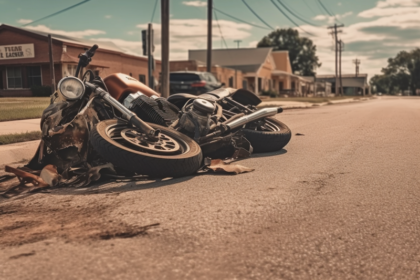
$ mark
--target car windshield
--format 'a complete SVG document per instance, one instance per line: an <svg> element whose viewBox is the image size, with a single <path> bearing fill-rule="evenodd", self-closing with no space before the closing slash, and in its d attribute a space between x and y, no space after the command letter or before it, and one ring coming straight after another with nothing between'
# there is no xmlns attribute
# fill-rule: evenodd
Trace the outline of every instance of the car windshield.
<svg viewBox="0 0 420 280"><path fill-rule="evenodd" d="M217 83L217 81L215 77L210 73L205 73L206 80L210 82Z"/></svg>
<svg viewBox="0 0 420 280"><path fill-rule="evenodd" d="M185 81L183 82L188 81L186 82L193 81L200 81L201 79L197 74L183 73L171 73L170 76L170 81L178 81L176 82Z"/></svg>

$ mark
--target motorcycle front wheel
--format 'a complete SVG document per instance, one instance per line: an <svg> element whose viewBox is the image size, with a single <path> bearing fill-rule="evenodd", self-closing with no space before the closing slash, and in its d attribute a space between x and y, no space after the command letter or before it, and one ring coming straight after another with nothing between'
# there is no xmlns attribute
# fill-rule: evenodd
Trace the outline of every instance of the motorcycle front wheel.
<svg viewBox="0 0 420 280"><path fill-rule="evenodd" d="M283 123L275 118L267 117L262 125L257 128L253 129L245 128L243 130L245 137L250 143L252 145L254 153L260 153L277 151L282 149L287 145L291 138L291 130Z"/></svg>
<svg viewBox="0 0 420 280"><path fill-rule="evenodd" d="M104 159L112 163L115 167L141 175L147 175L152 178L180 177L192 174L200 168L202 160L202 154L200 146L194 141L188 137L172 129L151 123L148 124L161 132L158 137L157 141L150 141L141 133L123 123L118 123L116 119L101 121L91 132L90 136L90 140L93 147Z"/></svg>

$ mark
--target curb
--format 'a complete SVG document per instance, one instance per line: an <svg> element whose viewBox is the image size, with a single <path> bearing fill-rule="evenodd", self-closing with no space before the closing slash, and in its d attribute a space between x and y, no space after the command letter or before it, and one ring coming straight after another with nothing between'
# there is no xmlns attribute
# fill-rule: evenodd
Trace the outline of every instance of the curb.
<svg viewBox="0 0 420 280"><path fill-rule="evenodd" d="M305 109L324 106L327 105L332 105L346 103L353 103L370 100L376 98L371 98L365 97L363 98L353 99L335 100L331 100L327 102L317 103L304 102L282 101L264 101L256 107L259 107L257 108L278 107L282 107L284 111L285 110L292 109ZM301 104L289 105L285 102L296 103L303 103Z"/></svg>

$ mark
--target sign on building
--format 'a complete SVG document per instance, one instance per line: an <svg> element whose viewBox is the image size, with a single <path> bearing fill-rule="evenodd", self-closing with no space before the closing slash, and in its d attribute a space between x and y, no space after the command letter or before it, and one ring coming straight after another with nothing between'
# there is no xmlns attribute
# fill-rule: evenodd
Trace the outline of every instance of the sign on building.
<svg viewBox="0 0 420 280"><path fill-rule="evenodd" d="M33 58L35 57L34 48L34 44L19 44L17 45L4 45L0 46L0 60L13 59Z"/></svg>

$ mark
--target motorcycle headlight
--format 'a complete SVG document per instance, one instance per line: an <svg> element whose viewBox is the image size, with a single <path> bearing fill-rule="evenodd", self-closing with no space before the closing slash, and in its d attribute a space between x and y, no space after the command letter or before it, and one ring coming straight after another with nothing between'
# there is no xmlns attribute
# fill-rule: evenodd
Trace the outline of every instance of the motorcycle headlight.
<svg viewBox="0 0 420 280"><path fill-rule="evenodd" d="M66 100L76 100L80 98L83 94L85 90L85 86L81 80L75 77L64 77L66 78L61 79L59 83L58 84L58 89L62 95L63 95Z"/></svg>

